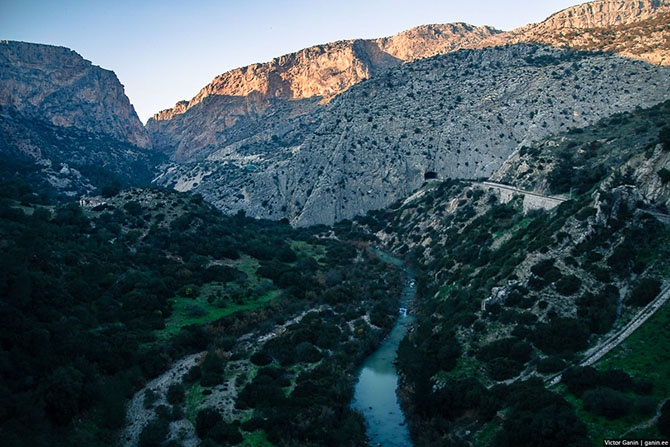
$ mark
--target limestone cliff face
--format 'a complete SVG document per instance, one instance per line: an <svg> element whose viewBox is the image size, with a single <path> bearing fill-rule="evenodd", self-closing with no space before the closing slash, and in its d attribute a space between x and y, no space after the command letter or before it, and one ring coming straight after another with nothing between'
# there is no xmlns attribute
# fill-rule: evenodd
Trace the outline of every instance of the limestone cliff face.
<svg viewBox="0 0 670 447"><path fill-rule="evenodd" d="M526 42L539 43L561 48L568 47L580 50L607 51L661 65L670 65L670 0L599 0L563 10L536 24L532 24L504 33L489 27L475 27L462 23L420 26L387 38L343 41L320 45L274 59L270 62L243 67L218 76L189 101L181 101L172 108L158 113L146 124L153 146L178 162L201 159L220 149L254 136L263 140L267 121L280 121L301 114L308 114L354 85L403 63L467 48L480 48Z"/></svg>
<svg viewBox="0 0 670 447"><path fill-rule="evenodd" d="M498 31L488 27L478 28L464 24L422 26L388 38L372 40L348 40L319 45L276 58L267 63L251 65L230 71L218 76L189 101L180 101L174 108L158 112L146 125L155 147L179 161L207 156L217 146L230 144L236 140L230 134L232 127L251 127L278 113L298 114L311 111L314 107L305 107L305 102L294 104L296 100L315 99L324 103L356 84L403 62L431 56L460 48L473 46ZM315 106L317 101L306 101Z"/></svg>
<svg viewBox="0 0 670 447"><path fill-rule="evenodd" d="M150 148L150 142L146 132L124 92L123 87L113 72L93 65L72 50L62 47L10 41L0 41L0 106L12 108L24 116L45 121L55 126L72 127L96 134L104 134L142 148Z"/></svg>
<svg viewBox="0 0 670 447"><path fill-rule="evenodd" d="M352 87L309 115L270 124L265 131L214 151L203 161L173 167L158 180L159 184L200 193L227 213L245 210L249 215L277 219L287 216L294 225L328 224L385 206L410 194L423 183L426 173L433 172L440 178L474 178L490 176L518 148L572 127L582 127L614 113L652 105L665 100L670 82L670 69L607 54L577 53L524 44L503 47L462 51L402 65Z"/></svg>
<svg viewBox="0 0 670 447"><path fill-rule="evenodd" d="M364 41L345 41L314 47L261 64L245 67L219 76L190 101L160 113L146 124L154 145L177 162L157 180L159 184L200 192L226 212L246 211L251 215L276 219L288 217L294 225L329 223L384 206L409 194L423 182L425 172L435 172L441 177L474 178L488 176L516 149L567 128L585 126L604 116L641 106L650 106L668 98L668 69L656 67L668 65L670 0L601 0L563 10L544 21L504 33L486 27L476 28L465 24L433 25L415 28L391 37ZM555 51L546 46L616 53L623 57Z"/></svg>

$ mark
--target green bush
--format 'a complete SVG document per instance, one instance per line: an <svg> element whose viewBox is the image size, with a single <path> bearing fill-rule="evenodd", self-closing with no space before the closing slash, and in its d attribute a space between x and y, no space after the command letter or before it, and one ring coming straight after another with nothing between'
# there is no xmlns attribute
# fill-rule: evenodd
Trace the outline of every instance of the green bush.
<svg viewBox="0 0 670 447"><path fill-rule="evenodd" d="M272 363L272 359L269 355L264 352L258 352L254 354L253 354L250 359L253 364L259 366L264 366L268 365Z"/></svg>
<svg viewBox="0 0 670 447"><path fill-rule="evenodd" d="M548 323L541 323L537 325L533 335L533 340L536 346L544 352L548 354L565 354L579 351L586 348L589 335L588 327L582 321L575 319L560 317L552 320Z"/></svg>
<svg viewBox="0 0 670 447"><path fill-rule="evenodd" d="M566 364L560 357L553 356L549 356L540 360L537 366L537 371L543 374L553 373L561 371L565 368Z"/></svg>
<svg viewBox="0 0 670 447"><path fill-rule="evenodd" d="M653 300L661 291L661 283L658 279L646 277L648 278L643 278L636 283L628 298L629 304L636 306L644 306Z"/></svg>
<svg viewBox="0 0 670 447"><path fill-rule="evenodd" d="M662 168L662 169L657 172L657 173L661 180L662 184L667 184L670 180L670 171L666 168Z"/></svg>
<svg viewBox="0 0 670 447"><path fill-rule="evenodd" d="M493 380L500 381L506 380L514 377L521 373L523 369L523 364L513 360L505 358L496 358L487 363L487 368L489 375Z"/></svg>
<svg viewBox="0 0 670 447"><path fill-rule="evenodd" d="M171 384L167 391L167 402L173 405L179 404L183 402L185 397L185 392L183 386L180 384Z"/></svg>
<svg viewBox="0 0 670 447"><path fill-rule="evenodd" d="M141 447L160 447L165 439L169 431L169 423L167 420L159 418L155 418L148 423L141 431L138 444Z"/></svg>
<svg viewBox="0 0 670 447"><path fill-rule="evenodd" d="M574 275L569 275L562 278L556 282L555 286L557 291L564 296L568 296L572 295L578 291L581 285L581 280Z"/></svg>
<svg viewBox="0 0 670 447"><path fill-rule="evenodd" d="M603 387L586 391L582 397L583 405L585 410L595 414L603 416L611 420L620 418L629 413L629 404L628 400L624 394L618 391L608 388Z"/></svg>

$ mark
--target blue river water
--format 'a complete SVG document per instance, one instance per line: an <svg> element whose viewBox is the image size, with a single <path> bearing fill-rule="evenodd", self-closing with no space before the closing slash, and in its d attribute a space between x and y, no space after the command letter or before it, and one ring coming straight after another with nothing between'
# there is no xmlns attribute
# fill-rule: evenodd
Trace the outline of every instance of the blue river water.
<svg viewBox="0 0 670 447"><path fill-rule="evenodd" d="M398 318L392 330L377 350L366 359L358 375L358 381L355 387L352 407L360 411L365 419L370 446L385 447L413 446L404 415L399 404L396 392L398 385L398 374L394 363L399 345L415 318L406 312L415 296L414 286L415 282L414 275L409 269L405 269L407 278L401 297L401 307Z"/></svg>

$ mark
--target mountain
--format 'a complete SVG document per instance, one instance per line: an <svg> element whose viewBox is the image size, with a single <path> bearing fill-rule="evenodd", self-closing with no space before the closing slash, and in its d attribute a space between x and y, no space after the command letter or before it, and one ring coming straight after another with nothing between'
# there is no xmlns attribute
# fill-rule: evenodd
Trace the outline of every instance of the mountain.
<svg viewBox="0 0 670 447"><path fill-rule="evenodd" d="M667 326L670 316L667 283L670 260L670 218L667 214L670 198L670 100L650 108L615 114L589 126L558 133L523 148L488 179L506 184L453 180L428 182L415 195L388 208L336 226L339 238L349 239L372 234L389 249L404 256L416 268L418 288L416 327L400 345L397 363L402 374L399 395L405 399L406 415L417 447L467 440L464 445L532 445L538 438L587 447L608 438L656 436L665 429L654 417L668 396L668 335L656 336L658 328ZM654 359L640 369L639 358ZM554 378L563 383L552 387Z"/></svg>
<svg viewBox="0 0 670 447"><path fill-rule="evenodd" d="M298 52L282 56L267 63L252 65L230 71L218 76L189 101L180 101L174 108L162 111L149 120L146 126L154 146L179 161L203 157L222 146L231 144L240 139L253 137L266 120L291 118L311 112L319 102L326 102L359 82L405 62L475 45L499 31L489 27L475 27L465 24L457 24L421 26L387 38L368 40L361 39L335 42L311 47ZM242 136L236 131L243 127Z"/></svg>
<svg viewBox="0 0 670 447"><path fill-rule="evenodd" d="M134 185L149 183L155 175L154 169L162 160L162 156L152 151L147 134L115 74L92 64L73 51L62 47L16 42L3 41L0 45L0 148L3 158L0 176L39 185L41 189L69 197L89 193L108 184Z"/></svg>
<svg viewBox="0 0 670 447"><path fill-rule="evenodd" d="M621 0L600 0L579 5L563 10L536 24L530 24L514 30L491 37L486 43L494 45L523 42L541 43L557 47L568 47L580 50L602 51L613 52L623 56L644 60L657 65L670 65L670 30L667 25L670 20L670 2L666 0L643 0L639 1Z"/></svg>
<svg viewBox="0 0 670 447"><path fill-rule="evenodd" d="M384 206L411 193L428 176L473 178L492 174L515 149L567 127L587 125L615 112L652 105L666 98L668 80L665 65L668 61L667 1L602 0L568 8L541 22L507 32L461 24L421 26L389 38L338 42L314 47L262 64L241 68L219 76L190 101L158 114L146 124L154 146L175 161L157 180L158 184L199 192L226 212L243 210L255 216L277 219L287 216L294 225L327 224ZM557 47L567 51L561 52L520 43ZM622 57L594 54L604 50ZM629 59L641 59L651 64L632 63ZM639 77L654 73L647 81Z"/></svg>
<svg viewBox="0 0 670 447"><path fill-rule="evenodd" d="M257 136L220 148L203 161L174 166L156 180L160 185L199 192L225 212L244 210L251 215L276 219L287 217L295 225L328 224L376 209L408 196L430 176L441 178L475 178L489 176L518 148L570 127L581 127L613 113L652 105L664 99L670 82L670 69L607 54L582 53L523 44L509 46L460 51L404 64L352 87L309 115L287 120L268 121Z"/></svg>
<svg viewBox="0 0 670 447"><path fill-rule="evenodd" d="M21 42L3 41L0 45L0 105L14 108L24 116L43 120L57 126L78 128L93 133L107 135L142 148L150 148L148 136L115 74L94 65L72 50L62 47Z"/></svg>

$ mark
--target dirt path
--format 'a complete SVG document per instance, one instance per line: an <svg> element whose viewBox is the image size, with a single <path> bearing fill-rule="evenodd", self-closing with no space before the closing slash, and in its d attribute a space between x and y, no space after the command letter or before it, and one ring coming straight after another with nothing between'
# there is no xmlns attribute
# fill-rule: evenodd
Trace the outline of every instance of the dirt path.
<svg viewBox="0 0 670 447"><path fill-rule="evenodd" d="M120 444L125 447L137 447L140 434L149 421L156 416L155 408L161 405L168 405L166 398L168 388L173 384L181 383L184 375L194 366L200 362L207 352L203 351L183 358L174 363L170 369L157 378L148 383L144 388L135 394L127 408L125 429L123 430ZM210 407L217 408L226 421L230 421L240 418L242 411L235 409L235 402L238 392L237 377L248 373L251 368L251 364L247 359L228 362L224 373L226 380L220 385L208 389L211 393L205 396L199 404L197 408ZM252 331L238 338L238 349L249 352L254 351L266 342L286 332L288 326L300 322L304 316L311 312L321 312L331 308L325 304L302 312L281 325L277 325L269 332L260 336ZM171 422L168 438L179 440L183 447L196 447L199 443L193 424L185 418L180 420ZM144 408L144 401L148 390L152 390L157 396L155 403L149 408Z"/></svg>
<svg viewBox="0 0 670 447"><path fill-rule="evenodd" d="M658 420L661 414L661 409L666 402L670 399L664 399L658 404L655 415L650 419L639 424L631 428L622 434L621 433L620 438L624 438L631 433L635 431L648 428L657 423Z"/></svg>
<svg viewBox="0 0 670 447"><path fill-rule="evenodd" d="M128 447L134 447L138 445L139 435L144 427L155 415L154 407L161 405L169 405L165 397L169 386L175 383L180 383L183 377L188 371L192 367L196 365L198 361L206 352L200 352L183 358L173 364L169 370L157 378L148 383L142 390L135 394L128 407L126 415L126 427L122 434L121 445ZM195 437L195 432L191 424L180 424L181 421L176 421L171 424L170 430L171 434L183 433L183 440ZM148 390L154 391L158 397L154 405L148 409L144 407L144 402L146 394ZM189 444L184 443L185 447Z"/></svg>

